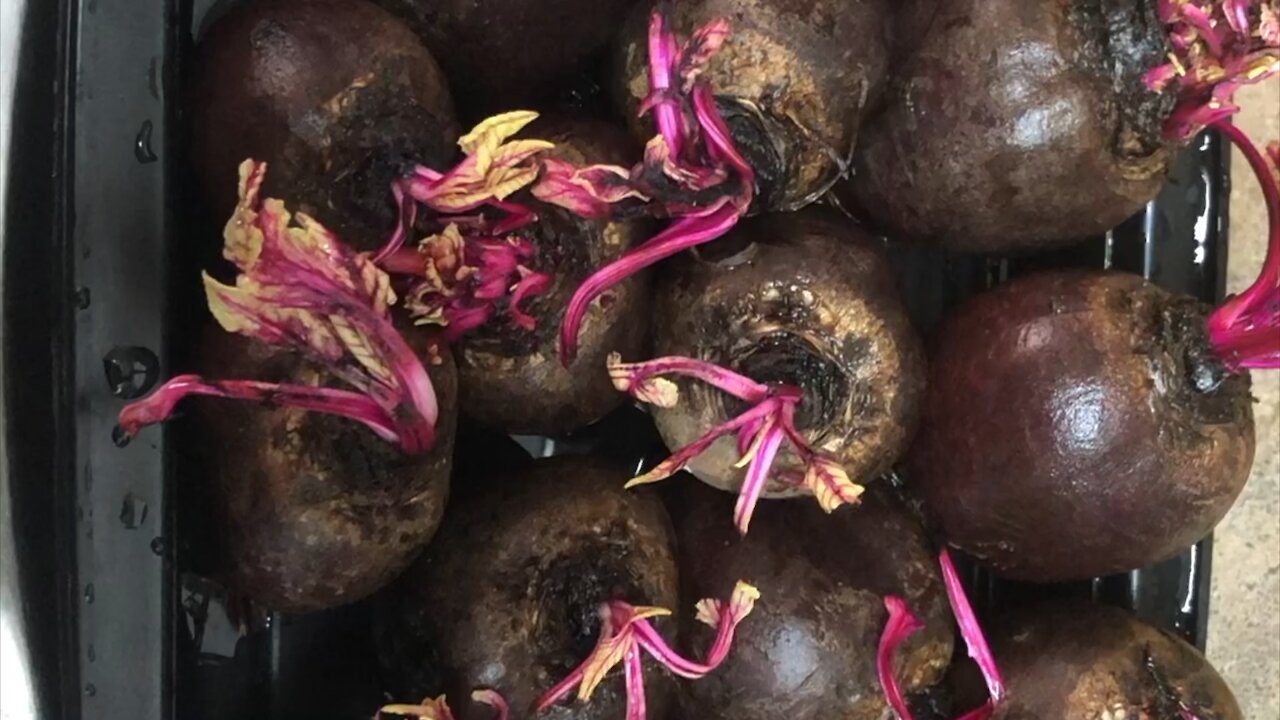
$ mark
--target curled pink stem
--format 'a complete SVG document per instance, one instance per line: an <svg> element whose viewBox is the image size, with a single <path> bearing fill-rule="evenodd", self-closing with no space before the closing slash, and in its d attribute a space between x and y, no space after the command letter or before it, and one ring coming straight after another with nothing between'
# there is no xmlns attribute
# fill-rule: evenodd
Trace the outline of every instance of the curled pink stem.
<svg viewBox="0 0 1280 720"><path fill-rule="evenodd" d="M913 720L894 670L893 661L898 647L912 635L921 630L924 626L917 616L910 610L903 599L895 596L886 596L883 601L889 616L878 645L876 660L877 674L888 704L900 720Z"/></svg>
<svg viewBox="0 0 1280 720"><path fill-rule="evenodd" d="M192 395L199 395L256 402L272 406L286 406L341 416L363 423L383 439L392 442L401 442L396 423L382 407L366 396L352 391L312 386L282 384L245 380L207 381L198 375L175 376L148 397L128 405L119 414L118 425L128 437L133 437L145 426L162 422L170 418L180 400ZM418 423L430 429L429 423Z"/></svg>
<svg viewBox="0 0 1280 720"><path fill-rule="evenodd" d="M1280 181L1270 161L1242 130L1229 122L1221 121L1212 125L1233 143L1244 155L1260 184L1268 214L1268 239L1267 252L1259 277L1243 292L1227 300L1209 316L1208 325L1211 342L1226 365L1231 369L1280 367Z"/></svg>
<svg viewBox="0 0 1280 720"><path fill-rule="evenodd" d="M966 594L948 550L944 548L941 552L939 559L944 583L952 610L958 624L969 655L978 665L984 677L992 703L998 703L1005 695L1004 683L987 641Z"/></svg>
<svg viewBox="0 0 1280 720"><path fill-rule="evenodd" d="M743 213L724 197L704 213L680 218L659 234L594 273L576 290L567 307L560 334L560 360L567 368L576 356L580 327L592 302L609 288L640 271L681 251L720 237L737 223Z"/></svg>

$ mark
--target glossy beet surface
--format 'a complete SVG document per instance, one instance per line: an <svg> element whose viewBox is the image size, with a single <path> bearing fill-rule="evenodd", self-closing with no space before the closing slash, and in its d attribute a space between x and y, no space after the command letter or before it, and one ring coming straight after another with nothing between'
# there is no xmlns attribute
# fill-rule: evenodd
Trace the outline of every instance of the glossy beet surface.
<svg viewBox="0 0 1280 720"><path fill-rule="evenodd" d="M756 203L760 210L794 209L817 199L843 171L853 147L864 111L880 90L886 66L890 34L889 14L885 0L685 0L671 4L672 25L682 37L716 18L728 19L732 32L722 49L712 58L704 76L708 80L738 148L755 170L760 192ZM648 52L646 32L651 4L637 8L620 32L613 90L627 117L632 117L649 92L647 72ZM647 139L653 132L646 125L639 134Z"/></svg>
<svg viewBox="0 0 1280 720"><path fill-rule="evenodd" d="M538 323L532 332L506 322L493 322L470 333L457 347L462 405L466 415L487 426L515 433L561 435L580 428L600 418L627 399L613 387L604 368L607 354L614 351L635 358L648 350L651 274L642 272L612 287L606 300L592 304L583 323L577 355L568 368L561 365L555 348L564 306L578 285L594 270L620 257L628 249L645 238L650 224L641 220L597 221L580 218L562 209L534 201L531 205L540 217L532 237L538 248L532 269L554 275L552 287L530 301L528 310ZM594 121L553 119L534 123L525 133L557 144L550 156L576 163L626 163L640 151L622 129Z"/></svg>
<svg viewBox="0 0 1280 720"><path fill-rule="evenodd" d="M1244 717L1230 689L1206 659L1193 647L1169 633L1146 624L1122 610L1103 606L1061 603L1031 607L994 620L988 636L1007 683L1008 696L993 716L994 720L1093 720L1097 718L1197 718L1201 720L1240 720Z"/></svg>
<svg viewBox="0 0 1280 720"><path fill-rule="evenodd" d="M599 632L598 604L612 598L677 610L677 578L669 520L660 503L651 495L622 490L627 471L595 459L564 457L539 461L517 473L473 480L452 502L437 542L384 595L376 625L380 654L396 692L411 699L448 690L451 698L465 699L474 687L490 687L502 693L513 708L515 718L526 718L535 699L575 668L595 646ZM626 711L622 674L614 673L598 689L589 704L566 701L538 715L539 720L616 720ZM656 668L648 668L646 683L652 718L662 717L675 689L671 679ZM465 701L453 703L461 718L488 719L491 712L482 707L467 710ZM656 626L670 633L673 629L660 620Z"/></svg>
<svg viewBox="0 0 1280 720"><path fill-rule="evenodd" d="M214 485L229 583L241 595L272 611L307 612L350 603L368 596L398 575L434 535L448 498L457 402L455 371L447 356L444 364L428 368L440 406L434 449L424 457L411 459L355 421L297 409L215 399L192 401L199 436L191 438L194 463L183 471ZM207 334L202 361L222 377L320 385L330 379L327 372L287 353L217 330Z"/></svg>
<svg viewBox="0 0 1280 720"><path fill-rule="evenodd" d="M944 322L932 346L929 388L923 406L921 431L907 458L907 484L923 501L948 541L1008 577L1040 581L1079 579L1141 567L1171 557L1206 535L1227 511L1246 481L1255 448L1248 375L1228 375L1208 348L1202 304L1170 293L1129 274L1065 270L1028 276L974 298Z"/></svg>
<svg viewBox="0 0 1280 720"><path fill-rule="evenodd" d="M375 249L395 225L395 211L389 183L417 162L442 170L453 161L458 130L448 89L437 63L408 28L365 0L273 0L243 3L215 22L199 43L192 94L193 158L209 206L218 218L228 216L235 202L236 168L247 156L266 161L270 167L264 194L288 199L291 206L312 215L360 250Z"/></svg>
<svg viewBox="0 0 1280 720"><path fill-rule="evenodd" d="M841 508L829 517L810 501L790 500L764 504L757 512L749 534L741 539L731 520L732 497L695 484L687 485L676 514L684 605L744 578L760 587L762 595L750 617L740 626L733 651L718 671L688 686L685 718L723 717L738 720L879 720L888 712L875 670L876 648L887 617L882 598L889 594L903 598L927 626L898 649L898 676L907 692L921 691L940 680L952 657L952 629L946 597L933 554L921 526L878 490L868 492L861 506ZM683 631L687 646L703 647L713 630L695 622L684 622Z"/></svg>
<svg viewBox="0 0 1280 720"><path fill-rule="evenodd" d="M1063 244L1107 231L1142 208L1161 188L1174 155L1161 137L1162 125L1172 107L1172 98L1148 92L1140 80L1146 71L1166 61L1165 31L1155 15L1155 3L1126 0L955 0L906 2L898 32L900 45L883 104L867 118L860 133L852 178L839 193L891 238L928 240L955 250L990 253L1029 250Z"/></svg>
<svg viewBox="0 0 1280 720"><path fill-rule="evenodd" d="M661 267L655 295L654 332L655 354L687 356L721 365L760 382L791 384L806 392L797 412L797 427L815 449L842 463L853 482L869 482L888 470L904 450L915 429L925 370L921 348L902 305L888 263L875 242L842 217L821 208L747 219L723 239ZM681 400L674 408L654 410L657 425L669 448L682 447L745 409L712 387L680 379ZM689 464L691 473L723 490L737 491L744 472L733 466L739 455L731 438L722 438ZM772 480L765 496L787 496L808 491ZM799 470L801 462L786 448L774 467Z"/></svg>

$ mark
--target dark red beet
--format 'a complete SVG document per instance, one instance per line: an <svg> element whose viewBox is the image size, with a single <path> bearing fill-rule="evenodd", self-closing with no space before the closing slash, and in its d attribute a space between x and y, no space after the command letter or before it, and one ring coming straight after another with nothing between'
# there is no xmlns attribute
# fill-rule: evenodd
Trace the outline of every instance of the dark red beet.
<svg viewBox="0 0 1280 720"><path fill-rule="evenodd" d="M1156 16L1155 3L1129 0L923 0L907 3L900 15L900 50L882 106L868 117L859 136L852 178L840 194L893 238L930 240L956 250L993 253L1046 247L1104 232L1139 210L1161 188L1172 153L1161 132L1173 106L1173 94L1154 94L1143 85L1143 74L1166 61L1165 29Z"/></svg>
<svg viewBox="0 0 1280 720"><path fill-rule="evenodd" d="M685 717L745 720L880 720L888 711L876 672L876 649L885 621L884 595L902 596L926 625L899 648L896 665L904 690L914 693L940 681L951 659L953 636L947 601L933 553L919 524L889 501L882 489L868 491L861 506L827 516L810 501L791 500L764 504L756 513L749 535L740 539L731 517L732 498L695 483L687 484L676 509L683 606L742 578L760 587L761 595L751 616L739 628L733 651L718 671L685 686ZM688 617L681 630L687 647L703 647L714 630Z"/></svg>
<svg viewBox="0 0 1280 720"><path fill-rule="evenodd" d="M1127 274L1065 270L1026 277L974 298L943 323L933 347L921 430L907 457L907 480L950 543L1011 577L1037 581L1071 580L1128 570L1169 558L1206 535L1225 514L1247 480L1255 447L1248 373L1228 374L1208 343L1204 306Z"/></svg>
<svg viewBox="0 0 1280 720"><path fill-rule="evenodd" d="M467 110L487 113L513 109L544 98L548 91L567 81L594 62L616 32L620 19L637 0L375 0L378 4L400 17L420 36L445 69L460 102Z"/></svg>
<svg viewBox="0 0 1280 720"><path fill-rule="evenodd" d="M390 182L417 161L442 170L455 157L458 131L449 92L438 66L413 33L387 13L364 0L270 0L243 3L214 23L200 43L192 98L193 156L210 208L224 218L234 206L238 163L249 157L267 161L270 167L264 194L287 199L295 209L311 214L360 251L378 248L395 224L395 211L390 192Z"/></svg>
<svg viewBox="0 0 1280 720"><path fill-rule="evenodd" d="M995 713L992 720L1097 720L1143 720L1147 718L1178 720L1244 720L1242 713L1229 687L1200 653L1181 639L1147 624L1121 610L1104 606L1063 603L1025 608L995 620L988 637L1007 684L1008 694Z"/></svg>

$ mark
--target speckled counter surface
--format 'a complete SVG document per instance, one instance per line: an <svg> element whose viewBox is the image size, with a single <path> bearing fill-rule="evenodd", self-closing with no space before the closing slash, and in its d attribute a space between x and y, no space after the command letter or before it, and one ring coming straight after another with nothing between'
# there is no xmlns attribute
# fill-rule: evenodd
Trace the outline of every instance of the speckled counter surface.
<svg viewBox="0 0 1280 720"><path fill-rule="evenodd" d="M1280 370L1253 373L1257 438L1257 454L1250 482L1232 510L1216 531L1207 655L1234 689L1247 719L1258 720L1280 719L1280 423ZM1244 159L1237 153L1233 161L1229 266L1229 291L1239 292L1255 279L1265 254L1266 213L1260 193ZM1280 137L1280 79L1240 91L1237 98L1244 109L1238 121L1258 143Z"/></svg>

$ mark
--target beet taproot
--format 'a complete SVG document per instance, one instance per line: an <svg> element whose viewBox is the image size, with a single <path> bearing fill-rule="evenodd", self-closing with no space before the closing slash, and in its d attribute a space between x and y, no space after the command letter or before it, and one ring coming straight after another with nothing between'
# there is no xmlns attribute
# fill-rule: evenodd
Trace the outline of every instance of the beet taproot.
<svg viewBox="0 0 1280 720"><path fill-rule="evenodd" d="M595 64L617 30L618 18L626 13L637 0L428 0L373 0L410 26L442 64L461 106L471 114L483 114L547 100L555 90L565 90Z"/></svg>
<svg viewBox="0 0 1280 720"><path fill-rule="evenodd" d="M1223 517L1247 480L1255 445L1248 372L1230 372L1206 331L1206 305L1165 291L1135 275L1097 271L1055 271L1024 277L971 299L942 323L931 349L929 384L922 407L921 430L906 459L907 484L922 500L948 542L1009 577L1037 581L1082 579L1141 567L1171 557L1203 537Z"/></svg>
<svg viewBox="0 0 1280 720"><path fill-rule="evenodd" d="M858 510L828 517L810 503L793 500L770 503L758 511L750 534L741 540L728 514L729 497L697 484L686 486L674 512L684 601L712 593L741 576L759 585L762 594L751 617L739 629L733 652L717 672L687 686L682 700L685 718L733 717L737 720L879 720L888 710L877 676L876 648L886 618L884 596L902 596L916 611L926 626L901 645L895 665L905 691L915 694L940 682L951 660L953 640L950 611L938 568L922 526L894 503L882 489L869 491ZM697 623L684 622L680 631L685 642L700 647L713 630Z"/></svg>
<svg viewBox="0 0 1280 720"><path fill-rule="evenodd" d="M871 238L831 211L813 208L796 213L760 216L746 220L725 237L663 267L655 290L654 341L657 356L685 356L728 368L765 385L798 388L804 396L795 410L794 426L815 450L842 466L853 482L869 482L890 469L914 435L925 372L923 352L899 298L887 260ZM674 407L654 409L655 421L669 448L684 447L743 410L739 402L705 385L679 381L681 399ZM687 464L689 471L714 487L735 492L743 485L743 474L734 464L745 449L724 436ZM786 497L811 493L810 488L775 477L764 487L763 497ZM780 472L803 471L807 463L791 449L783 449L775 465Z"/></svg>
<svg viewBox="0 0 1280 720"><path fill-rule="evenodd" d="M208 205L217 216L226 216L235 203L234 186L237 165L248 156L265 160L273 167L266 193L289 199L295 206L324 222L359 250L375 250L395 226L396 214L389 187L414 162L443 167L455 158L458 129L445 77L428 51L407 27L366 0L272 0L242 3L214 22L198 45L191 101L193 159Z"/></svg>
<svg viewBox="0 0 1280 720"><path fill-rule="evenodd" d="M719 18L727 20L732 31L721 49L710 61L700 77L710 85L736 146L754 169L760 210L792 210L816 200L846 168L864 112L881 90L891 35L891 17L884 0L835 1L831 0L690 0L671 4L670 25L682 35ZM632 117L651 92L648 70L650 39L646 33L652 3L641 6L629 16L619 35L613 92L626 117ZM646 139L653 133L648 126L635 128Z"/></svg>
<svg viewBox="0 0 1280 720"><path fill-rule="evenodd" d="M1209 720L1240 720L1244 717L1229 687L1200 652L1176 636L1143 622L1126 611L1106 606L1058 602L1022 608L993 620L989 638L1009 691L992 716L993 720L1040 720L1048 718L1067 720L1093 720L1097 718L1167 718Z"/></svg>
<svg viewBox="0 0 1280 720"><path fill-rule="evenodd" d="M647 350L651 282L649 273L636 274L612 288L607 302L592 304L585 320L579 352L568 368L560 364L556 354L557 316L580 282L597 267L615 260L640 240L649 224L640 219L590 220L553 205L531 202L539 220L529 233L537 251L529 267L553 277L549 286L529 304L529 313L536 323L532 331L507 324L487 324L466 335L456 346L463 413L481 423L513 433L556 435L576 430L602 417L626 399L612 388L607 375L600 371L609 352L618 351L635 356ZM626 133L602 122L554 118L533 123L526 134L556 143L550 157L577 164L622 162L636 151Z"/></svg>
<svg viewBox="0 0 1280 720"><path fill-rule="evenodd" d="M460 488L431 547L381 598L375 623L381 659L397 694L411 699L446 690L451 698L465 698L477 686L500 691L512 708L514 720L528 717L538 696L572 671L590 653L601 631L600 603L616 600L675 608L678 590L670 521L657 498L622 490L625 471L591 458L565 457L535 461L528 469L513 475L479 479L469 488ZM622 717L627 702L620 673L605 680L589 703L556 704L536 716L558 720ZM646 679L651 717L663 718L675 686L670 677L653 671ZM487 710L470 713L453 702L460 718L488 718Z"/></svg>
<svg viewBox="0 0 1280 720"><path fill-rule="evenodd" d="M457 401L455 371L451 360L430 369L440 408L434 448L425 456L412 458L352 420L292 407L270 407L205 398L192 403L196 433L189 440L199 466L194 473L213 486L220 522L226 575L232 588L266 608L287 612L308 612L350 603L374 593L405 569L437 531L448 497ZM272 382L325 385L326 370L296 355L218 330L205 334L199 359L211 372Z"/></svg>
<svg viewBox="0 0 1280 720"><path fill-rule="evenodd" d="M1237 87L1280 73L1280 29L1264 3L1173 3L1124 0L915 0L899 8L895 58L883 101L866 119L856 148L851 179L839 188L838 195L885 233L896 238L929 241L954 250L985 253L1022 252L1065 244L1105 232L1142 209L1161 190L1175 153L1200 130L1222 122L1239 109L1230 101Z"/></svg>

